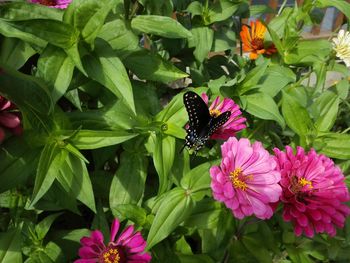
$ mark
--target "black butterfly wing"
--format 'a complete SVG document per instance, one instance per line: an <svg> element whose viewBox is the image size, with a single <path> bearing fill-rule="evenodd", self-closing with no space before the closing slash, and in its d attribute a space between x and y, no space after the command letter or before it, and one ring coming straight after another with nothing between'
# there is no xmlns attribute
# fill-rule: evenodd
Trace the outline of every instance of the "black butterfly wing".
<svg viewBox="0 0 350 263"><path fill-rule="evenodd" d="M183 98L184 102L189 118L189 127L187 131L186 141L184 147L186 146L190 148L195 147L194 152L195 154L208 140L212 134L230 118L231 112L228 111L223 113L216 117L211 116L207 105L199 95L190 91L185 93Z"/></svg>
<svg viewBox="0 0 350 263"><path fill-rule="evenodd" d="M208 107L201 97L197 94L193 92L189 91L184 94L183 98L184 104L188 114L189 118L189 129L193 130L198 134L200 134L202 130L206 127L210 120L210 115Z"/></svg>
<svg viewBox="0 0 350 263"><path fill-rule="evenodd" d="M231 115L231 112L229 111L225 111L227 112L224 112L218 116L216 117L212 117L209 122L208 127L208 129L207 134L208 138L218 129L228 121Z"/></svg>

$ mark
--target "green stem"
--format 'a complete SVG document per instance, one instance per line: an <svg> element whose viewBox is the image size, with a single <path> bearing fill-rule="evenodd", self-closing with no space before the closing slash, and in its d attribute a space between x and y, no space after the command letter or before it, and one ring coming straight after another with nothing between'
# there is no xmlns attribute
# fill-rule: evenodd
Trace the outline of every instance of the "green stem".
<svg viewBox="0 0 350 263"><path fill-rule="evenodd" d="M278 12L276 16L278 17L281 13L285 6L287 2L287 0L284 0L281 6L280 7Z"/></svg>

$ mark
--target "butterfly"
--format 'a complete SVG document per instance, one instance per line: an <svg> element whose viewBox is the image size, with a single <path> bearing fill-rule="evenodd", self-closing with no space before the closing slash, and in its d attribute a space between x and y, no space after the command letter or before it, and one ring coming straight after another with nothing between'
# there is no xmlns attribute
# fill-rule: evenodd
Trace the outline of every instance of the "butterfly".
<svg viewBox="0 0 350 263"><path fill-rule="evenodd" d="M187 135L185 139L185 143L181 150L181 152L186 145L189 149L194 148L195 154L209 139L212 134L219 128L229 120L231 113L232 112L228 111L224 112L217 116L211 116L210 112L207 105L203 99L197 94L193 92L189 91L183 95L183 101L189 117L189 127L187 130Z"/></svg>

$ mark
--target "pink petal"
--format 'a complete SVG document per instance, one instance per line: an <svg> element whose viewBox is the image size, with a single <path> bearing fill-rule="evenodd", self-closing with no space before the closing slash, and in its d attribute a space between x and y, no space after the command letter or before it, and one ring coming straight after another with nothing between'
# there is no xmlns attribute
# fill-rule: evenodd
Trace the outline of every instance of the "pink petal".
<svg viewBox="0 0 350 263"><path fill-rule="evenodd" d="M133 225L129 225L122 233L118 239L116 243L119 245L120 244L122 244L123 245L125 240L129 238L129 237L133 235L134 230L134 226Z"/></svg>
<svg viewBox="0 0 350 263"><path fill-rule="evenodd" d="M110 242L116 241L115 240L115 238L118 232L120 225L120 223L118 219L114 219L112 223L111 230Z"/></svg>
<svg viewBox="0 0 350 263"><path fill-rule="evenodd" d="M97 253L90 247L88 247L84 246L80 248L78 253L81 258L85 259L94 258L98 258L99 254Z"/></svg>
<svg viewBox="0 0 350 263"><path fill-rule="evenodd" d="M100 244L104 245L104 239L103 234L98 230L94 230L96 231L92 231L91 236L90 234L92 241L93 239L94 243L99 244L97 245L102 245Z"/></svg>
<svg viewBox="0 0 350 263"><path fill-rule="evenodd" d="M13 128L17 127L20 123L20 119L14 114L9 113L5 112L1 112L0 115L0 124L4 126L9 128Z"/></svg>

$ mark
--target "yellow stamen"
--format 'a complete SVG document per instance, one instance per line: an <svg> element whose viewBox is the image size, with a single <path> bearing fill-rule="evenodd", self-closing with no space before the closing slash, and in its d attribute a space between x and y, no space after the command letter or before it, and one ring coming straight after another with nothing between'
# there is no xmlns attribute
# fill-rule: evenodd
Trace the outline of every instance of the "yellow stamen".
<svg viewBox="0 0 350 263"><path fill-rule="evenodd" d="M236 188L240 189L244 191L246 191L248 187L245 181L247 180L251 180L253 179L253 175L250 175L244 176L242 172L242 169L238 167L234 171L230 173L230 178L234 188Z"/></svg>
<svg viewBox="0 0 350 263"><path fill-rule="evenodd" d="M220 110L216 109L212 109L211 111L210 109L210 115L213 117L217 117L221 114Z"/></svg>
<svg viewBox="0 0 350 263"><path fill-rule="evenodd" d="M120 261L120 257L118 249L114 248L115 249L111 248L109 250L104 253L103 254L103 263L119 263Z"/></svg>
<svg viewBox="0 0 350 263"><path fill-rule="evenodd" d="M305 185L309 185L307 186L311 189L313 188L312 183L312 182L307 180L304 178L300 178L298 181L298 182L303 188Z"/></svg>

